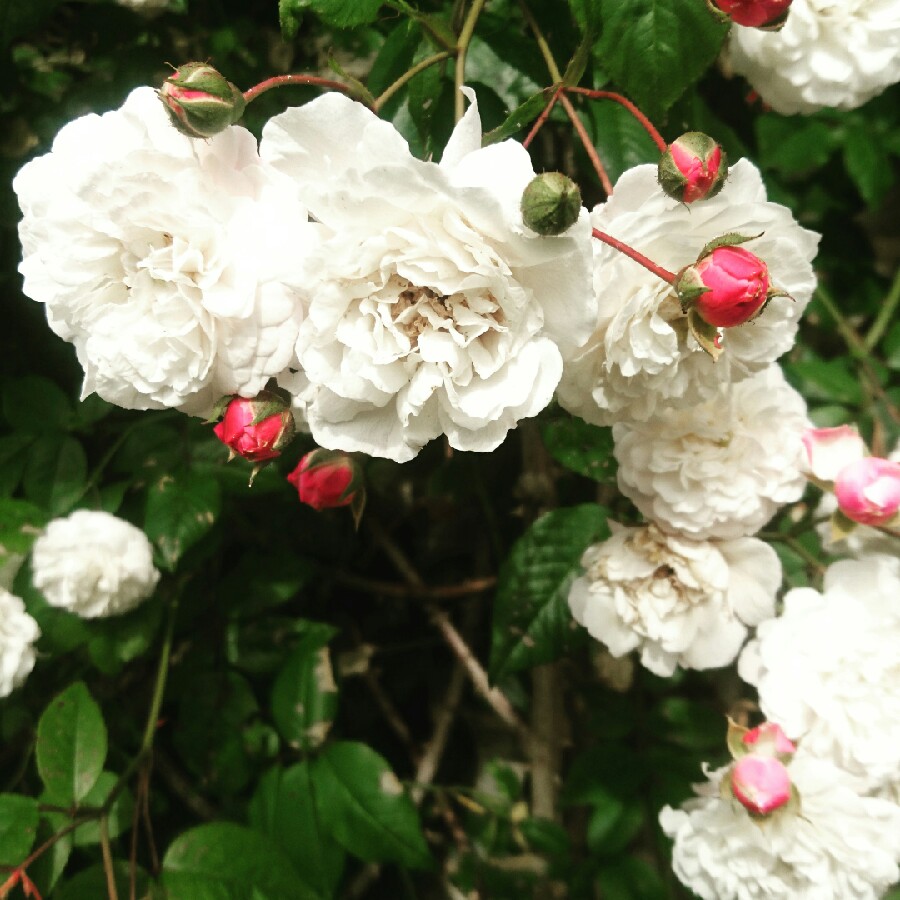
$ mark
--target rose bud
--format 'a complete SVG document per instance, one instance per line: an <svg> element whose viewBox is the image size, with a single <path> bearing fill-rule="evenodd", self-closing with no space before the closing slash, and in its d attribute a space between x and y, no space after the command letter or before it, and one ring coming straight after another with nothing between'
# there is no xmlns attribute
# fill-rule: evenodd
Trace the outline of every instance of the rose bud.
<svg viewBox="0 0 900 900"><path fill-rule="evenodd" d="M524 222L527 227L541 235L545 236L561 234L578 220L582 207L580 191L578 187L571 179L559 172L549 172L536 176L526 187L521 200L521 210Z"/></svg>
<svg viewBox="0 0 900 900"><path fill-rule="evenodd" d="M856 429L848 425L826 428L808 429L804 432L801 439L806 453L807 467L813 477L825 482L833 482L840 471L851 463L864 459L866 455L866 446Z"/></svg>
<svg viewBox="0 0 900 900"><path fill-rule="evenodd" d="M766 815L788 803L792 795L791 781L785 765L777 758L770 756L749 755L737 760L730 773L730 786L734 797L751 812L760 815Z"/></svg>
<svg viewBox="0 0 900 900"><path fill-rule="evenodd" d="M763 261L745 249L735 246L720 246L701 258L691 269L701 289L691 303L698 315L708 324L717 327L732 327L743 324L755 316L767 302L770 284L767 267Z"/></svg>
<svg viewBox="0 0 900 900"><path fill-rule="evenodd" d="M182 133L193 138L208 138L222 131L240 119L246 105L243 95L237 87L225 79L217 70L205 63L193 62L181 66L166 81L158 93L165 106L173 125Z"/></svg>
<svg viewBox="0 0 900 900"><path fill-rule="evenodd" d="M755 755L760 756L764 755L782 758L788 758L796 752L796 745L787 737L782 729L777 723L765 722L743 734L742 743Z"/></svg>
<svg viewBox="0 0 900 900"><path fill-rule="evenodd" d="M723 186L728 173L727 158L717 142L703 132L687 132L672 142L660 159L658 166L658 181L665 193L674 199L687 203L715 196Z"/></svg>
<svg viewBox="0 0 900 900"><path fill-rule="evenodd" d="M294 436L294 419L288 404L275 394L264 390L253 399L235 397L228 402L223 419L212 429L217 437L231 450L232 456L238 455L252 462L263 462L276 458Z"/></svg>
<svg viewBox="0 0 900 900"><path fill-rule="evenodd" d="M300 501L319 511L330 508L350 506L357 525L365 502L365 492L358 466L350 456L340 451L333 451L319 448L306 454L295 469L287 476L287 480L297 489Z"/></svg>
<svg viewBox="0 0 900 900"><path fill-rule="evenodd" d="M780 28L786 20L792 0L708 0L710 7L714 13L722 19L729 20L741 26L774 29Z"/></svg>
<svg viewBox="0 0 900 900"><path fill-rule="evenodd" d="M876 457L865 457L847 465L838 473L834 483L834 491L840 511L852 521L866 525L884 525L893 521L900 511L900 463Z"/></svg>

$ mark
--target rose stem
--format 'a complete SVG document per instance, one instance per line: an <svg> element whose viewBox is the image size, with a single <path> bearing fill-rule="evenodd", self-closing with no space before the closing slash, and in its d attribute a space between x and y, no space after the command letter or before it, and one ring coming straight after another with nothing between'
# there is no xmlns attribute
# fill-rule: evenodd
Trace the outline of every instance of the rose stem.
<svg viewBox="0 0 900 900"><path fill-rule="evenodd" d="M665 153L667 149L667 144L657 129L635 104L623 96L614 92L590 89L574 86L566 88L568 91L581 94L592 99L607 99L615 101L627 109L632 115L644 128L656 144L661 153Z"/></svg>
<svg viewBox="0 0 900 900"><path fill-rule="evenodd" d="M267 79L244 92L243 97L246 103L250 103L263 93L277 87L291 85L313 85L347 93L352 91L351 87L340 82L309 75L295 74L287 74Z"/></svg>
<svg viewBox="0 0 900 900"><path fill-rule="evenodd" d="M523 147L527 149L541 128L547 120L559 97L561 86L557 86L549 101L534 124L531 130L523 142Z"/></svg>
<svg viewBox="0 0 900 900"><path fill-rule="evenodd" d="M607 244L643 266L658 277L670 284L674 284L676 278L675 274L658 265L651 260L628 245L593 227L592 232L593 237Z"/></svg>
<svg viewBox="0 0 900 900"><path fill-rule="evenodd" d="M607 196L611 196L613 192L613 187L608 175L589 137L583 124L565 93L561 90L558 97L569 117L599 178L602 186Z"/></svg>

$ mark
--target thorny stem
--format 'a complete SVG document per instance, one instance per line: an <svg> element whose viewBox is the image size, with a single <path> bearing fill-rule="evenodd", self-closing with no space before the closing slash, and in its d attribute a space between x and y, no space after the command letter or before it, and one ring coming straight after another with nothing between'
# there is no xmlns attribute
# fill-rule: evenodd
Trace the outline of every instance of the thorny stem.
<svg viewBox="0 0 900 900"><path fill-rule="evenodd" d="M474 0L461 30L457 44L456 51L455 78L455 117L458 122L464 115L464 97L461 91L465 81L465 67L467 51L473 35L478 18L484 7L486 0Z"/></svg>
<svg viewBox="0 0 900 900"><path fill-rule="evenodd" d="M628 110L631 114L644 128L662 153L666 152L668 148L667 143L653 124L635 104L622 95L615 92L599 90L594 90L581 87L574 86L565 88L570 92L574 92L593 99L607 99L615 101Z"/></svg>
<svg viewBox="0 0 900 900"><path fill-rule="evenodd" d="M600 159L580 118L565 93L560 91L559 99L566 111L577 133L607 196L611 196L613 192L613 187L608 175Z"/></svg>
<svg viewBox="0 0 900 900"><path fill-rule="evenodd" d="M562 87L557 85L549 101L532 127L532 128L522 143L523 148L528 149L533 140L547 120L557 101Z"/></svg>
<svg viewBox="0 0 900 900"><path fill-rule="evenodd" d="M669 284L673 284L676 278L675 274L658 265L648 258L628 245L620 241L608 234L593 227L592 232L593 237L607 244L632 259Z"/></svg>
<svg viewBox="0 0 900 900"><path fill-rule="evenodd" d="M867 351L873 350L880 341L900 302L900 268L898 268L894 280L874 322L864 340L864 346Z"/></svg>
<svg viewBox="0 0 900 900"><path fill-rule="evenodd" d="M353 88L341 82L310 75L296 74L286 74L288 75L275 76L265 80L244 92L243 97L246 103L250 103L263 93L277 87L291 85L313 85L352 94Z"/></svg>
<svg viewBox="0 0 900 900"><path fill-rule="evenodd" d="M398 78L377 97L372 108L376 114L390 98L409 81L418 74L433 65L443 61L454 55L453 51L442 51L420 61Z"/></svg>

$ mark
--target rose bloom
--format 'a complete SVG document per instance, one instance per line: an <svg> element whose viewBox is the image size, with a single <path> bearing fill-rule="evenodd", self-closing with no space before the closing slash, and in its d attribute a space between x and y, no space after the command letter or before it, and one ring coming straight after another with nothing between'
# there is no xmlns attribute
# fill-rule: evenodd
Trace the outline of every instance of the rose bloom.
<svg viewBox="0 0 900 900"><path fill-rule="evenodd" d="M663 830L673 841L673 868L679 880L703 900L800 900L876 900L900 875L896 861L900 854L900 806L883 799L861 795L857 779L826 761L814 758L802 748L786 768L800 796L799 807L785 806L764 818L754 817L733 797L721 796L719 783L732 771L730 766L708 773L709 782L694 787L698 796L684 803L679 810L666 806L658 816Z"/></svg>
<svg viewBox="0 0 900 900"><path fill-rule="evenodd" d="M774 33L745 28L732 28L726 56L733 70L746 78L767 104L782 114L811 113L824 107L855 108L900 79L900 0L794 0L784 28Z"/></svg>
<svg viewBox="0 0 900 900"><path fill-rule="evenodd" d="M20 229L25 294L44 304L51 329L73 344L85 373L83 396L94 392L118 406L140 409L170 407L205 416L225 394L254 395L294 360L294 346L303 312L305 261L316 234L290 183L260 163L252 134L236 126L206 141L195 141L175 131L153 89L141 87L130 94L121 109L99 116L91 114L67 124L56 137L51 151L24 166L13 183L24 215Z"/></svg>
<svg viewBox="0 0 900 900"><path fill-rule="evenodd" d="M756 638L746 647L739 661L739 674L758 689L761 711L812 754L828 759L864 780L871 789L900 779L900 604L900 557L868 556L858 560L846 560L831 564L826 573L822 594L812 588L796 588L785 594L783 614L760 625Z"/></svg>
<svg viewBox="0 0 900 900"><path fill-rule="evenodd" d="M667 531L702 539L729 539L753 534L768 522L781 505L798 500L807 486L802 471L802 436L808 424L804 399L786 383L779 367L775 364L735 385L721 384L719 394L689 409L672 409L647 422L619 423L613 427L614 453L619 465L618 487L648 519Z"/></svg>
<svg viewBox="0 0 900 900"><path fill-rule="evenodd" d="M772 285L795 298L775 297L754 321L727 331L723 338L724 357L715 363L689 333L686 320L669 284L608 245L594 240L594 288L601 310L587 350L567 362L559 391L561 405L593 424L606 425L627 419L645 421L659 410L694 405L714 393L722 379L740 379L767 366L793 345L798 323L816 285L812 265L819 236L799 226L787 208L768 201L759 171L745 158L733 165L723 188L716 196L688 207L666 196L657 183L657 166L636 166L621 176L612 197L591 212L592 225L623 241L674 273L695 261L706 243L729 232L760 236L746 246L767 264Z"/></svg>
<svg viewBox="0 0 900 900"><path fill-rule="evenodd" d="M84 618L106 617L129 612L153 594L160 574L153 565L151 545L144 532L124 520L103 511L78 510L66 517L53 520L34 544L32 552L33 581L50 605L66 609Z"/></svg>
<svg viewBox="0 0 900 900"><path fill-rule="evenodd" d="M747 628L773 616L776 593L781 583L781 567L776 554L766 543L750 538L714 543L667 535L654 526L628 529L611 522L613 537L588 549L581 560L586 573L572 583L568 603L575 619L617 657L638 649L642 664L659 676L670 677L678 666L699 669L726 666L735 659L747 635Z"/></svg>
<svg viewBox="0 0 900 900"><path fill-rule="evenodd" d="M22 685L33 668L36 660L34 644L40 636L40 631L36 622L26 611L22 600L0 586L0 698L8 696L13 690Z"/></svg>
<svg viewBox="0 0 900 900"><path fill-rule="evenodd" d="M341 94L329 94L273 118L264 128L260 156L294 180L315 219L334 232L322 251L323 278L299 334L296 353L312 389L306 412L313 438L324 447L409 461L430 440L444 433L453 448L486 452L498 446L520 418L534 416L549 403L561 375L563 360L586 341L597 315L590 289L590 237L587 211L560 237L540 237L524 227L520 210L521 194L535 175L527 151L512 140L481 149L481 125L473 93L471 106L456 127L439 164L417 160L393 126Z"/></svg>

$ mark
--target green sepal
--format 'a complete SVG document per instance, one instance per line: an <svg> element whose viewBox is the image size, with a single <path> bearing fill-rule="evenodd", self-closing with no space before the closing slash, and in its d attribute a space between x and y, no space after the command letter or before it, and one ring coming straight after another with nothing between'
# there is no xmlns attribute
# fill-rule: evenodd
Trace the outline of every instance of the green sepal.
<svg viewBox="0 0 900 900"><path fill-rule="evenodd" d="M345 71L333 57L329 55L328 62L329 68L343 79L346 84L351 88L349 95L352 99L356 100L371 108L375 105L375 98L365 85L360 81Z"/></svg>
<svg viewBox="0 0 900 900"><path fill-rule="evenodd" d="M688 326L691 333L701 348L712 357L714 363L722 355L723 349L721 343L722 338L718 328L708 323L697 313L696 308L691 308L687 313Z"/></svg>
<svg viewBox="0 0 900 900"><path fill-rule="evenodd" d="M836 509L830 519L830 540L834 542L845 539L858 527L858 524L843 513L840 509Z"/></svg>
<svg viewBox="0 0 900 900"><path fill-rule="evenodd" d="M701 251L697 259L698 262L713 251L722 247L735 246L754 240L762 236L765 232L760 232L759 234L747 236L736 233L728 233L717 238L705 245Z"/></svg>
<svg viewBox="0 0 900 900"><path fill-rule="evenodd" d="M727 719L728 725L726 739L727 747L733 759L737 760L747 755L751 752L749 747L743 741L743 739L750 729L740 725L729 717Z"/></svg>

